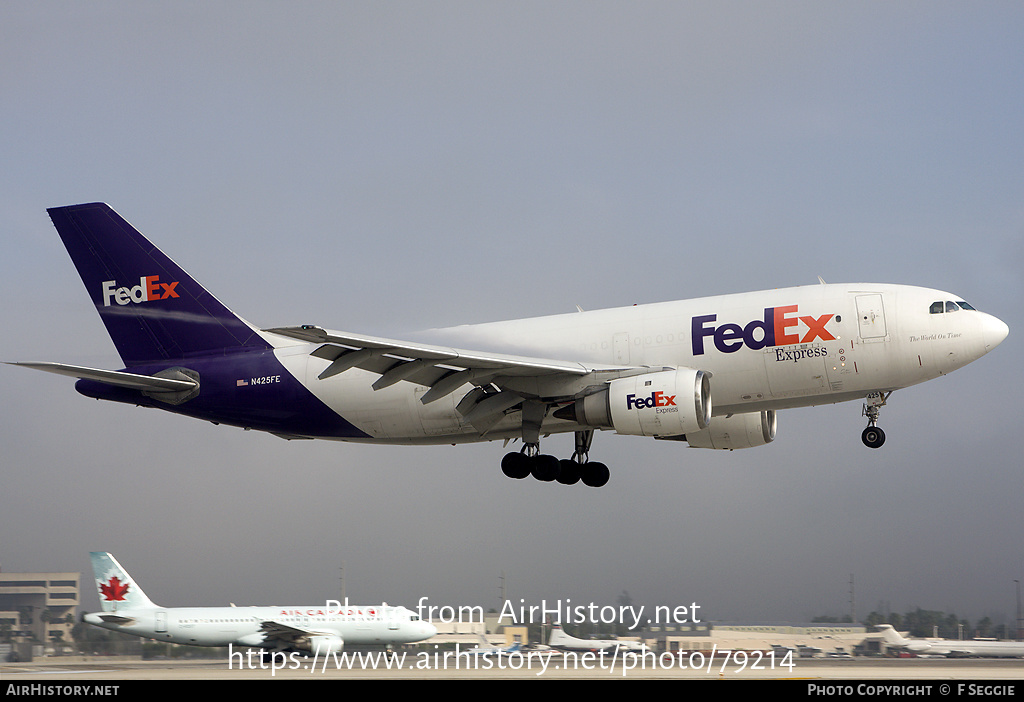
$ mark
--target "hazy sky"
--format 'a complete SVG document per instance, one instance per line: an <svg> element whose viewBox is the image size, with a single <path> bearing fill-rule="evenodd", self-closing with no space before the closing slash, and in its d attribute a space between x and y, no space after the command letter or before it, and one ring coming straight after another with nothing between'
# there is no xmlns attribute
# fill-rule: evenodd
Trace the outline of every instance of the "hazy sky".
<svg viewBox="0 0 1024 702"><path fill-rule="evenodd" d="M109 203L230 307L261 327L310 323L355 332L399 337L408 330L817 282L893 282L947 289L1009 323L1011 335L994 353L948 377L895 393L880 417L888 443L875 452L861 445L861 403L782 412L774 444L727 454L600 432L590 455L612 467L612 481L602 490L509 480L499 472L502 444L416 448L297 442L81 397L68 379L2 366L0 565L5 571L82 571L85 608L96 609L87 551L113 551L154 600L164 605L309 604L337 596L342 563L348 596L361 601L497 606L502 571L513 600L613 604L623 590L645 605L699 604L706 619L798 620L847 613L852 573L858 616L878 607L939 609L970 617L1014 617L1014 579L1024 579L1024 522L1019 400L1024 316L1024 5L1014 2L559 2L174 2L5 2L0 7L0 289L4 304L0 359L57 361L118 369L120 362L44 209L98 199ZM571 435L544 444L553 453L571 454Z"/></svg>

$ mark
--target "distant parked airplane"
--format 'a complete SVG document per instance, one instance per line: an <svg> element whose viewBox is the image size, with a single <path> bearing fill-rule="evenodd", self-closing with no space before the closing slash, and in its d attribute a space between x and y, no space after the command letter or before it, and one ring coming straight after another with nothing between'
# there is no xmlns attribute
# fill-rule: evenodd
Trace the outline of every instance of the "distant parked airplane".
<svg viewBox="0 0 1024 702"><path fill-rule="evenodd" d="M479 639L480 643L476 646L460 652L462 653L477 656L506 655L520 651L522 647L521 643L517 642L507 647L502 647L490 644L481 633Z"/></svg>
<svg viewBox="0 0 1024 702"><path fill-rule="evenodd" d="M903 638L890 624L881 624L878 628L888 646L900 648L918 654L952 657L1024 657L1024 642L984 640L914 639Z"/></svg>
<svg viewBox="0 0 1024 702"><path fill-rule="evenodd" d="M554 649L565 651L590 652L603 651L613 651L617 649L621 652L642 653L647 650L646 646L638 642L614 639L581 639L568 635L560 626L554 625L551 630L549 638L549 646Z"/></svg>

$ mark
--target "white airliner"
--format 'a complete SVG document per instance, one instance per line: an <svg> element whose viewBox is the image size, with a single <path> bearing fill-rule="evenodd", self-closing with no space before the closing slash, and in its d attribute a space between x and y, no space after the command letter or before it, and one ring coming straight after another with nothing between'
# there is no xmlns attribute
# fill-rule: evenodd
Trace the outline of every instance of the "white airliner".
<svg viewBox="0 0 1024 702"><path fill-rule="evenodd" d="M649 649L639 642L613 639L581 639L568 635L560 626L554 625L551 630L549 638L549 646L554 649L564 651L582 652L601 651L613 651L617 649L622 653L642 653Z"/></svg>
<svg viewBox="0 0 1024 702"><path fill-rule="evenodd" d="M916 639L908 639L899 634L890 624L877 625L888 647L901 648L916 654L952 657L1024 657L1024 642L1010 641L980 640Z"/></svg>
<svg viewBox="0 0 1024 702"><path fill-rule="evenodd" d="M520 651L522 647L521 643L516 642L509 646L505 647L490 644L482 634L478 634L480 644L474 647L467 649L461 653L477 656L508 655Z"/></svg>
<svg viewBox="0 0 1024 702"><path fill-rule="evenodd" d="M864 401L864 444L877 449L885 439L877 417L893 391L944 375L987 354L1008 335L1008 325L948 292L893 284L821 284L434 330L415 343L330 330L314 325L261 329L237 317L104 203L54 208L48 211L126 367L115 371L52 363L24 363L32 368L79 378L76 390L91 397L150 407L293 439L322 439L399 444L447 444L491 440L522 440L522 449L503 456L502 469L507 476L601 486L609 479L608 467L588 458L595 429L682 442L698 448L735 449L766 445L776 437L776 410L856 400ZM575 453L562 461L539 450L542 435L574 432Z"/></svg>
<svg viewBox="0 0 1024 702"><path fill-rule="evenodd" d="M94 551L90 556L103 612L82 614L82 621L110 630L172 643L213 647L233 645L280 651L296 651L323 655L341 651L344 645L412 643L425 640L436 634L435 627L404 607L381 605L358 606L332 601L316 606L290 607L211 607L163 608L153 603L110 553Z"/></svg>

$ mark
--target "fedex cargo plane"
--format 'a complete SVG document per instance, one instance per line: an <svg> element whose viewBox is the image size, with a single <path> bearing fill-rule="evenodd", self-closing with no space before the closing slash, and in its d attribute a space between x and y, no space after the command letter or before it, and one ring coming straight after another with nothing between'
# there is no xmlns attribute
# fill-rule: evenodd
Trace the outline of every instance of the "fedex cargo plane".
<svg viewBox="0 0 1024 702"><path fill-rule="evenodd" d="M894 284L822 284L433 330L419 342L329 330L314 324L262 329L235 315L107 205L95 203L49 209L50 215L125 366L117 371L49 363L19 364L80 379L75 388L85 396L150 407L293 439L319 439L400 444L449 444L489 440L522 441L521 450L506 454L500 462L506 476L600 487L610 478L607 465L588 459L595 429L680 442L699 448L736 449L765 445L775 439L777 410L858 400L868 421L861 438L868 447L879 448L886 437L876 422L892 392L948 373L989 353L1009 334L1007 325L949 292ZM575 434L575 452L562 460L540 451L541 436L569 432Z"/></svg>

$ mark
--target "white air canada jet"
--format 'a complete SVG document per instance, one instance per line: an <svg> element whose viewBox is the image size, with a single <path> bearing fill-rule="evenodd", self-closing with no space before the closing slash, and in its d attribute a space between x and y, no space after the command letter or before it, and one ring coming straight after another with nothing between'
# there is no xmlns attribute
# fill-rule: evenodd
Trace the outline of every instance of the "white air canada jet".
<svg viewBox="0 0 1024 702"><path fill-rule="evenodd" d="M418 643L436 634L435 627L404 607L386 605L357 606L329 601L320 606L290 607L210 607L164 608L153 603L111 554L104 552L91 552L92 566L103 612L82 614L82 621L105 629L171 643L213 647L233 645L279 651L294 651L324 655L341 651L344 645Z"/></svg>
<svg viewBox="0 0 1024 702"><path fill-rule="evenodd" d="M646 646L638 642L614 639L581 639L568 635L560 626L556 625L551 628L549 639L549 646L553 649L574 652L590 652L605 651L634 654L642 654L648 650Z"/></svg>
<svg viewBox="0 0 1024 702"><path fill-rule="evenodd" d="M918 639L908 639L902 636L889 624L877 625L888 647L900 648L916 654L952 657L1012 657L1017 658L1024 657L1024 642L1012 641L980 640Z"/></svg>
<svg viewBox="0 0 1024 702"><path fill-rule="evenodd" d="M125 365L120 371L50 363L18 364L80 379L75 388L86 396L149 407L294 439L319 439L392 444L449 444L495 440L521 440L523 449L506 454L500 464L506 476L600 487L610 479L607 466L588 459L595 429L686 443L692 447L731 450L765 445L775 439L777 410L860 400L868 423L861 437L868 447L879 448L886 437L876 421L893 391L942 376L985 355L1008 335L1007 324L970 306L959 295L925 288L875 283L813 285L433 330L421 342L389 339L307 325L261 329L236 316L104 203L51 208L50 215ZM561 460L540 450L541 436L573 432L576 446L571 458Z"/></svg>

